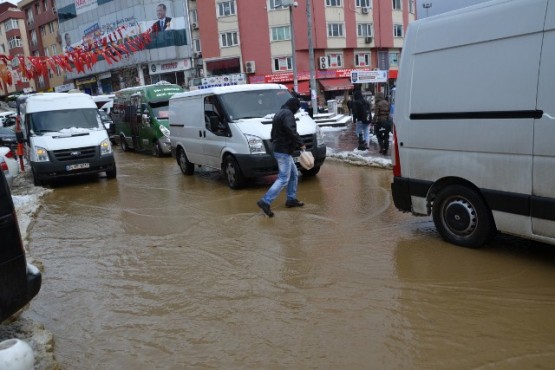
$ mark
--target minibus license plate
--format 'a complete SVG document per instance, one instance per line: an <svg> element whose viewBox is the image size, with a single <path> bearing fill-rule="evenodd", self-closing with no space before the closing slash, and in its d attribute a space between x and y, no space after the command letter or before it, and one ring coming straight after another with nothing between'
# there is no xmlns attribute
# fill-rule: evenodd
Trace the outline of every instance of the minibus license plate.
<svg viewBox="0 0 555 370"><path fill-rule="evenodd" d="M90 164L88 163L80 163L82 164L67 165L66 167L66 171L70 171L74 170L85 169L90 167Z"/></svg>

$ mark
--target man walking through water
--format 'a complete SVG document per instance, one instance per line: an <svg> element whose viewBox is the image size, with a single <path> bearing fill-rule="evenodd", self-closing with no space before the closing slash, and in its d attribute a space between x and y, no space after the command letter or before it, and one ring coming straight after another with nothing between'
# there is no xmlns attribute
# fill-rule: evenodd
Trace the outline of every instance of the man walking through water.
<svg viewBox="0 0 555 370"><path fill-rule="evenodd" d="M305 204L297 199L298 173L292 154L299 149L304 150L305 148L297 131L297 127L294 114L300 109L300 101L295 98L290 98L273 117L271 136L274 149L274 156L278 164L279 172L278 176L276 180L267 192L257 204L269 218L275 216L271 209L271 204L278 196L283 188L287 186L287 194L286 207L290 208L295 207L301 207Z"/></svg>

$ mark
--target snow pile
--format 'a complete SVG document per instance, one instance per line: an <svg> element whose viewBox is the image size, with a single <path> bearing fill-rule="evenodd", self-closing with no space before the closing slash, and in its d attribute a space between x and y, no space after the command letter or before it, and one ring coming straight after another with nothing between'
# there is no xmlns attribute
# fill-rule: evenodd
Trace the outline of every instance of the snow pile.
<svg viewBox="0 0 555 370"><path fill-rule="evenodd" d="M73 128L63 129L58 132L63 135L67 135L72 136L70 135L88 134L92 131L91 129L83 128L71 127Z"/></svg>
<svg viewBox="0 0 555 370"><path fill-rule="evenodd" d="M371 155L366 151L352 150L354 151L339 151L337 152L332 149L328 147L327 154L327 158L332 159L338 160L344 162L354 165L362 166L375 167L386 169L392 169L392 162L390 158L377 155Z"/></svg>
<svg viewBox="0 0 555 370"><path fill-rule="evenodd" d="M42 188L35 188L37 189L30 194L22 195L13 195L12 197L16 211L21 234L23 240L27 240L27 232L31 224L34 217L40 208L41 204L40 199L49 192L52 191Z"/></svg>

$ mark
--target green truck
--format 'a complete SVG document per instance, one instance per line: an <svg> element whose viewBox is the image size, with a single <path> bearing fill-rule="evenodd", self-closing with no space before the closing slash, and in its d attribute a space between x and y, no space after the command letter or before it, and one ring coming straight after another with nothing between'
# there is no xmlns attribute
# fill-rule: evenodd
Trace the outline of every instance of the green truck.
<svg viewBox="0 0 555 370"><path fill-rule="evenodd" d="M119 141L123 151L133 150L143 152L147 152L157 156L169 155L171 151L169 134L168 111L169 100L173 95L184 91L181 87L167 83L156 83L158 84L121 89L115 95L112 112L115 128L114 139Z"/></svg>

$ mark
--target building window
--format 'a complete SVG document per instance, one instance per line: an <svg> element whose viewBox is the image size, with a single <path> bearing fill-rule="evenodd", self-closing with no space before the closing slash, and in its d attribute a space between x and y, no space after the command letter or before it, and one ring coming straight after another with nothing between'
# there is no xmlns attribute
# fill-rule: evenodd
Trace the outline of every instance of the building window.
<svg viewBox="0 0 555 370"><path fill-rule="evenodd" d="M359 23L357 26L357 36L360 37L372 37L373 35L373 24L371 23Z"/></svg>
<svg viewBox="0 0 555 370"><path fill-rule="evenodd" d="M54 26L54 22L50 22L48 25L49 31L49 33L54 33L55 31Z"/></svg>
<svg viewBox="0 0 555 370"><path fill-rule="evenodd" d="M342 37L344 36L343 29L343 24L341 23L329 23L328 26L328 37Z"/></svg>
<svg viewBox="0 0 555 370"><path fill-rule="evenodd" d="M389 66L392 67L398 67L399 65L399 59L400 53L398 52L390 52L389 55Z"/></svg>
<svg viewBox="0 0 555 370"><path fill-rule="evenodd" d="M238 36L238 32L224 32L226 33L221 33L220 36L221 47L228 47L235 46L239 44Z"/></svg>
<svg viewBox="0 0 555 370"><path fill-rule="evenodd" d="M2 44L1 43L0 48L3 54L4 53L5 55L6 51L6 48L4 44Z"/></svg>
<svg viewBox="0 0 555 370"><path fill-rule="evenodd" d="M195 52L202 52L201 45L200 39L194 39L193 42L193 47Z"/></svg>
<svg viewBox="0 0 555 370"><path fill-rule="evenodd" d="M271 41L279 41L290 40L291 38L291 31L290 26L280 26L278 27L272 27L271 30Z"/></svg>
<svg viewBox="0 0 555 370"><path fill-rule="evenodd" d="M57 76L61 76L62 75L62 71L60 66L56 65L56 74Z"/></svg>
<svg viewBox="0 0 555 370"><path fill-rule="evenodd" d="M399 24L394 24L394 30L393 28L394 37L398 38L402 38L403 36L403 25Z"/></svg>
<svg viewBox="0 0 555 370"><path fill-rule="evenodd" d="M46 13L47 9L48 11L47 0L43 0L43 8Z"/></svg>
<svg viewBox="0 0 555 370"><path fill-rule="evenodd" d="M32 46L36 46L38 42L37 40L37 36L35 30L32 30L31 33L31 44Z"/></svg>
<svg viewBox="0 0 555 370"><path fill-rule="evenodd" d="M22 47L22 43L20 38L18 37L13 37L9 39L9 48L12 49L19 47Z"/></svg>
<svg viewBox="0 0 555 370"><path fill-rule="evenodd" d="M45 49L44 47L44 56L50 56L49 49L47 46Z"/></svg>
<svg viewBox="0 0 555 370"><path fill-rule="evenodd" d="M368 8L372 8L372 0L356 0L355 5L356 3L356 7Z"/></svg>
<svg viewBox="0 0 555 370"><path fill-rule="evenodd" d="M343 55L341 54L329 54L327 55L328 61L328 66L331 68L336 68L343 67Z"/></svg>
<svg viewBox="0 0 555 370"><path fill-rule="evenodd" d="M394 10L399 10L403 9L401 7L401 0L392 0L392 5Z"/></svg>
<svg viewBox="0 0 555 370"><path fill-rule="evenodd" d="M51 47L51 55L57 55L58 53L57 49L57 45L56 44L52 44Z"/></svg>
<svg viewBox="0 0 555 370"><path fill-rule="evenodd" d="M40 31L42 36L45 36L46 34L46 26L42 25L44 26L40 26Z"/></svg>
<svg viewBox="0 0 555 370"><path fill-rule="evenodd" d="M192 24L193 23L198 23L198 12L195 8L195 10L190 11L190 16Z"/></svg>
<svg viewBox="0 0 555 370"><path fill-rule="evenodd" d="M235 2L234 0L232 1L223 1L218 3L218 16L220 17L236 15L236 11Z"/></svg>
<svg viewBox="0 0 555 370"><path fill-rule="evenodd" d="M326 0L326 6L331 7L341 7L342 5L342 0Z"/></svg>
<svg viewBox="0 0 555 370"><path fill-rule="evenodd" d="M26 10L26 16L28 24L33 24L34 20L34 18L32 8L30 8Z"/></svg>
<svg viewBox="0 0 555 370"><path fill-rule="evenodd" d="M4 28L6 32L11 30L14 29L19 29L18 21L14 19L10 19L4 23Z"/></svg>
<svg viewBox="0 0 555 370"><path fill-rule="evenodd" d="M287 71L292 70L292 57L287 56L289 57L279 57L273 59L274 64L273 62L274 71Z"/></svg>
<svg viewBox="0 0 555 370"><path fill-rule="evenodd" d="M370 54L368 53L356 53L355 56L355 65L358 67L370 67Z"/></svg>
<svg viewBox="0 0 555 370"><path fill-rule="evenodd" d="M409 0L409 11L411 14L415 14L416 7L415 0Z"/></svg>
<svg viewBox="0 0 555 370"><path fill-rule="evenodd" d="M287 7L282 5L281 6L282 0L269 0L269 9L274 10L279 9L283 9Z"/></svg>

